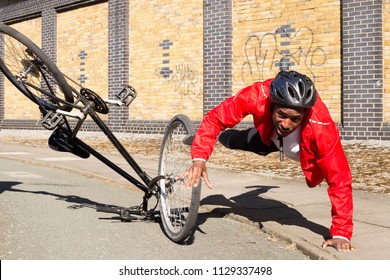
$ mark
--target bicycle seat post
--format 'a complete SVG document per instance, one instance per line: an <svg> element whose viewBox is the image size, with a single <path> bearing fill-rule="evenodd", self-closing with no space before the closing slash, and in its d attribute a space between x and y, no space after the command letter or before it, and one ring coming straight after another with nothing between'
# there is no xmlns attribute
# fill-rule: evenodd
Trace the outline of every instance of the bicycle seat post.
<svg viewBox="0 0 390 280"><path fill-rule="evenodd" d="M75 126L70 137L72 138L70 139L74 139L79 131L83 123L86 118L87 115L93 110L93 106L94 106L92 102L86 102L86 105L81 111L84 117L82 118L78 118L77 124Z"/></svg>

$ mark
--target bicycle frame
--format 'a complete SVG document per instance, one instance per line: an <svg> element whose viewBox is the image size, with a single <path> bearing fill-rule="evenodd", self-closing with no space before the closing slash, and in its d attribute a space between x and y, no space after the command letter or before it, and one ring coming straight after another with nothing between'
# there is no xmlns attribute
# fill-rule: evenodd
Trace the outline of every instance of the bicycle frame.
<svg viewBox="0 0 390 280"><path fill-rule="evenodd" d="M60 114L63 118L63 122L55 125L56 128L60 128L64 132L72 133L69 136L72 142L102 162L138 188L144 192L142 205L142 209L136 210L132 210L126 209L126 213L120 209L106 208L97 209L98 211L103 212L117 213L123 215L124 220L133 220L125 215L135 214L139 214L149 218L159 213L155 211L150 212L148 209L148 200L150 198L158 193L158 188L157 181L164 177L162 175L152 179L138 164L132 156L126 150L114 134L96 112L90 102L81 98L82 103L86 106L81 109L83 118L80 114L76 114L69 112L58 110L55 112ZM109 159L81 140L76 137L77 134L83 123L88 115L89 115L99 128L107 137L112 144L121 155L140 178L142 182L138 180ZM73 129L71 129L66 117L73 117L78 119L77 123ZM62 127L66 124L67 128Z"/></svg>
<svg viewBox="0 0 390 280"><path fill-rule="evenodd" d="M147 174L137 163L131 155L127 151L111 131L107 126L95 112L96 111L90 111L89 115L103 132L126 161L132 168L142 180L145 183L143 184L132 176L91 147L82 141L78 139L76 141L81 147L89 152L98 159L104 163L137 187L143 191L151 197L149 185L151 181L150 177Z"/></svg>
<svg viewBox="0 0 390 280"><path fill-rule="evenodd" d="M188 155L195 132L195 127L193 123L186 115L178 114L172 117L167 123L162 139L157 177L152 178L147 174L121 144L100 115L109 113L109 105L122 106L129 106L136 96L136 92L131 86L126 86L116 95L114 100L104 100L93 91L84 87L63 74L44 52L27 37L11 27L0 24L0 70L16 88L20 90L28 99L37 104L42 115L42 119L39 123L45 128L53 131L49 139L49 146L54 150L72 153L82 158L87 158L92 155L139 189L144 192L142 204L130 208L105 206L94 207L97 211L119 214L122 221L143 220L154 220L161 222L162 228L167 237L177 243L185 241L192 233L197 221L201 190L200 183L195 187L190 188L182 187L186 180L180 175L186 173L186 168L192 164ZM135 177L127 172L95 149L76 137L88 115L90 117L136 174ZM158 202L148 210L149 199L154 196ZM141 218L132 216L132 214L141 216ZM154 211L159 206L159 211Z"/></svg>

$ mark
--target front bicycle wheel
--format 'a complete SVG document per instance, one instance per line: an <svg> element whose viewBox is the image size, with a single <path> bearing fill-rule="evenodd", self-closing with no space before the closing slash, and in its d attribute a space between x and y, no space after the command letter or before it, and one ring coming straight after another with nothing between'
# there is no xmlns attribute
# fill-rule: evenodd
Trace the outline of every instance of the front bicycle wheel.
<svg viewBox="0 0 390 280"><path fill-rule="evenodd" d="M186 171L191 164L190 151L193 136L195 132L193 124L187 116L183 115L177 115L171 120L166 129L161 148L159 163L159 174L165 178L159 181L160 191L160 213L164 231L168 238L177 243L185 241L191 233L195 225L197 220L201 189L200 182L197 187L182 187L184 179L179 176Z"/></svg>
<svg viewBox="0 0 390 280"><path fill-rule="evenodd" d="M74 100L71 89L64 77L56 66L38 46L25 36L16 30L4 24L0 24L0 69L13 85L23 93L28 98L39 105L42 109L54 111L58 109L69 111L72 109L71 104Z"/></svg>

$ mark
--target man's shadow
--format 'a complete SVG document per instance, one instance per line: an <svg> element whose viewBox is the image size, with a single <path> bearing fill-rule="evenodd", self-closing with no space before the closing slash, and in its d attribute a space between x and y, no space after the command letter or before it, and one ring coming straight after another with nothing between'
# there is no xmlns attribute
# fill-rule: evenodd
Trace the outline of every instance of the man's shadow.
<svg viewBox="0 0 390 280"><path fill-rule="evenodd" d="M271 189L280 187L274 186L249 186L245 188L252 189L245 193L229 198L219 194L206 197L199 202L204 206L208 205L215 206L212 211L205 213L200 213L198 217L198 226L197 230L201 231L199 226L206 222L207 219L212 218L224 217L233 214L247 218L249 220L258 224L260 229L263 228L263 222L273 221L283 225L292 225L305 228L317 234L321 235L325 238L329 238L329 230L324 226L311 221L306 218L298 211L279 201L261 197L261 194L265 193Z"/></svg>
<svg viewBox="0 0 390 280"><path fill-rule="evenodd" d="M248 192L229 198L229 199L222 195L211 195L201 200L201 205L210 205L215 206L212 211L205 213L200 213L198 216L197 224L187 240L183 244L191 245L195 240L194 232L203 232L200 226L210 218L221 218L231 214L242 216L258 224L260 229L263 227L262 222L274 221L283 225L294 225L309 229L313 232L323 236L327 238L329 234L327 228L323 226L308 220L297 210L287 205L276 200L263 198L260 195L273 188L279 188L274 186L248 186L247 189L253 189ZM6 191L11 192L26 193L42 195L46 195L54 197L58 200L74 204L67 207L73 209L77 209L86 207L96 209L100 207L107 208L117 208L117 205L110 205L93 201L87 198L73 195L64 195L43 191L31 191L14 188L14 187L24 183L20 182L8 181L6 182L0 182L0 194ZM116 217L112 217L108 219L119 219Z"/></svg>

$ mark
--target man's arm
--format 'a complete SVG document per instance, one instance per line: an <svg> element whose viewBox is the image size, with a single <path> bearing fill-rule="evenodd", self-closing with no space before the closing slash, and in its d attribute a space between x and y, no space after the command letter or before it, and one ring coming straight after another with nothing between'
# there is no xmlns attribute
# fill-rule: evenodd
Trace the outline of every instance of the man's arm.
<svg viewBox="0 0 390 280"><path fill-rule="evenodd" d="M256 107L259 103L264 102L264 95L260 93L261 89L261 83L255 83L254 85L244 88L235 95L227 99L207 113L203 119L195 136L192 146L191 153L192 159L202 159L207 161L212 153L217 140L218 134L227 128L232 128L248 115L254 113Z"/></svg>
<svg viewBox="0 0 390 280"><path fill-rule="evenodd" d="M260 83L255 83L254 85L244 88L235 95L227 99L206 114L202 121L194 139L191 150L191 155L193 160L193 164L184 175L187 177L184 183L185 186L197 186L201 177L203 177L207 187L212 188L212 186L208 178L208 174L206 168L206 162L209 158L213 150L220 132L227 128L233 127L241 121L246 116L253 113L258 100L259 91L260 87Z"/></svg>
<svg viewBox="0 0 390 280"><path fill-rule="evenodd" d="M348 162L346 158L339 139L337 139L334 147L330 147L330 150L327 155L318 161L319 168L320 167L329 186L328 191L329 198L331 203L332 225L330 229L330 233L332 237L343 237L349 240L351 239L353 230L353 224L352 220L353 212L352 183L352 177Z"/></svg>
<svg viewBox="0 0 390 280"><path fill-rule="evenodd" d="M341 251L348 251L354 249L350 242L353 231L353 220L352 222L353 212L352 183L352 177L348 162L341 144L338 130L335 124L331 121L327 126L323 126L320 133L317 137L322 137L317 142L318 151L317 152L319 159L317 163L329 186L328 193L331 204L332 225L330 229L331 239L324 241L322 247L331 246Z"/></svg>

